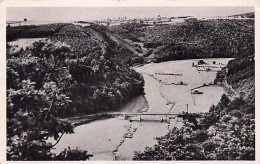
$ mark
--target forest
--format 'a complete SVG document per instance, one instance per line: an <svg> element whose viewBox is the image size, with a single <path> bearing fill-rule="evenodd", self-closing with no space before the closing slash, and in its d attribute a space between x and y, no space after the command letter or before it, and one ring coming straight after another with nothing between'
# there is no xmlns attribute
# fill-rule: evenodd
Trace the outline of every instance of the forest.
<svg viewBox="0 0 260 164"><path fill-rule="evenodd" d="M65 118L71 116L108 111L113 111L136 95L142 94L144 82L142 76L130 68L129 65L120 60L120 51L125 52L124 47L119 47L101 33L102 29L90 28L82 28L78 26L68 25L58 29L60 30L44 41L35 42L32 47L28 47L17 51L7 44L7 50L6 54L7 60L7 134L7 160L14 160L85 160L91 156L85 151L68 149L57 155L49 152L55 145L48 142L48 137L53 137L58 142L64 133L73 133L73 125Z"/></svg>
<svg viewBox="0 0 260 164"><path fill-rule="evenodd" d="M6 30L6 40L7 42L15 40L21 38L37 38L50 37L52 36L60 30L62 26L68 25L64 23L58 23L56 24L49 24L37 26L35 25L25 26L21 26L7 27Z"/></svg>
<svg viewBox="0 0 260 164"><path fill-rule="evenodd" d="M172 60L215 57L235 57L241 55L254 54L254 20L238 20L218 19L206 20L186 19L183 23L179 23L171 25L163 24L158 24L154 26L149 26L142 24L133 23L129 25L121 25L109 27L111 31L125 38L138 42L143 42L145 47L154 52L154 62L160 62Z"/></svg>

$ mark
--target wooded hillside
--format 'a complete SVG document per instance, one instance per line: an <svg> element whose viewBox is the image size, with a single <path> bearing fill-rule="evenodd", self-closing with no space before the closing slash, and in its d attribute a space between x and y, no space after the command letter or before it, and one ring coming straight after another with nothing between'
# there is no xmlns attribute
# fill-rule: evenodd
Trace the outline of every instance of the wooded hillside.
<svg viewBox="0 0 260 164"><path fill-rule="evenodd" d="M202 58L219 57L235 57L241 55L254 54L254 20L233 20L225 19L203 20L186 19L185 22L170 25L164 24L158 24L154 26L147 26L140 24L128 24L110 27L110 30L128 39L139 42L143 42L145 47L154 51L154 61L157 62L182 59Z"/></svg>
<svg viewBox="0 0 260 164"><path fill-rule="evenodd" d="M17 50L7 44L6 56L7 60L7 145L7 160L86 160L91 156L85 151L67 149L56 155L49 151L59 142L64 133L73 133L73 125L65 118L71 116L101 112L113 111L135 96L143 93L143 89L144 81L142 76L130 68L127 60L123 60L125 55L134 57L133 53L123 47L118 47L111 39L106 36L106 30L101 27L91 27L83 28L79 26L71 25L64 25L53 33L45 35L42 34L38 37L47 37L47 40L34 43L32 47L28 47L24 49ZM25 30L21 37L34 36L41 27L38 27L34 30L20 27L18 28L9 28L7 37L15 37L16 29ZM47 139L52 136L57 143L50 143Z"/></svg>

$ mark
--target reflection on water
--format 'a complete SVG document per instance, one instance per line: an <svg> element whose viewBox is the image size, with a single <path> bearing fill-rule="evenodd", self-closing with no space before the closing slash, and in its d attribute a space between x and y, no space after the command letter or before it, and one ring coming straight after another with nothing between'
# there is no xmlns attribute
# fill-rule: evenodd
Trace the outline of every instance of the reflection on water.
<svg viewBox="0 0 260 164"><path fill-rule="evenodd" d="M188 112L207 112L210 106L217 103L220 99L224 91L223 88L214 85L200 88L198 90L204 93L195 95L191 94L191 89L201 86L205 84L213 83L216 77L216 71L198 71L196 67L192 67L192 64L196 63L200 60L181 60L179 61L173 61L155 64L153 63L140 67L135 70L144 74L145 84L145 89L146 97L150 107L152 106L153 110L158 111L158 109L165 110L167 113L170 106L174 105L170 112L178 113L183 111L187 111L187 103L188 105ZM226 65L230 59L202 59L207 63L212 65L213 61L215 61L217 66L222 67ZM162 74L178 74L183 76L165 75L159 75ZM188 85L166 85L169 84L177 84L182 83ZM170 102L166 108L164 102ZM160 92L161 98L156 97ZM156 80L157 82L152 81L152 78ZM162 97L165 100L161 100Z"/></svg>
<svg viewBox="0 0 260 164"><path fill-rule="evenodd" d="M126 120L120 120L117 118L113 118L111 119L104 120L92 122L84 125L79 126L75 128L75 132L74 134L70 134L64 135L59 143L55 148L56 148L55 152L57 152L57 153L61 151L65 148L69 146L72 148L74 148L78 147L83 150L87 150L90 153L94 154L93 160L113 160L112 151L115 149L122 139L122 136L127 132L127 128L126 128L130 123Z"/></svg>
<svg viewBox="0 0 260 164"><path fill-rule="evenodd" d="M213 82L216 76L216 72L199 71L191 65L199 60L184 60L180 61L173 61L155 64L155 63L148 64L134 69L143 74L145 82L144 90L149 109L148 109L147 113L178 113L187 110L187 105L189 112L207 112L210 106L217 103L224 92L222 88L214 85L200 88L198 90L204 93L199 95L192 95L190 90L196 87ZM60 142L56 147L58 152L70 145L71 148L79 147L95 155L90 160L131 160L134 154L134 151L143 151L146 146L152 146L157 143L155 138L165 135L173 126L180 127L182 124L178 117L170 121L170 124L158 121L144 121L140 122L136 121L130 122L127 120L120 120L117 118L110 119L92 122L88 124L79 126L75 128L75 133L73 134L64 135ZM226 65L230 59L202 59L206 62L211 64L213 61ZM133 107L133 111L146 111L139 109L141 105L136 104L145 102L143 101L139 101L130 106ZM157 73L183 74L182 76L166 75L160 75ZM188 85L165 85L182 82ZM125 108L127 112L130 112L129 106ZM124 112L124 108L119 110ZM134 109L136 106L138 110ZM144 105L145 109L147 105Z"/></svg>

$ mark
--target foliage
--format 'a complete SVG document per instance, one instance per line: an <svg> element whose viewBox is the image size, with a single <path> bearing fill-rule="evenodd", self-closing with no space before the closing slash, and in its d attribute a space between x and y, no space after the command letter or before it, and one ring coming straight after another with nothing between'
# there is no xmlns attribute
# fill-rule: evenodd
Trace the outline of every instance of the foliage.
<svg viewBox="0 0 260 164"><path fill-rule="evenodd" d="M72 150L71 150L69 146L68 149L66 149L63 151L57 156L56 155L54 160L59 160L57 161L66 160L75 160L73 161L78 160L76 161L83 160L87 160L94 155L88 154L87 155L87 151L82 151L77 148Z"/></svg>
<svg viewBox="0 0 260 164"><path fill-rule="evenodd" d="M254 113L255 109L254 84L254 55L247 54L254 54L254 20L211 20L199 21L195 20L173 25L157 25L149 28L141 24L136 23L110 27L110 31L104 27L93 25L89 27L82 27L69 24L61 24L37 26L7 27L7 42L18 38L39 37L51 37L48 41L35 43L31 48L15 50L15 48L7 45L7 160L87 160L90 156L86 151L66 149L57 155L51 153L51 149L58 143L63 134L73 133L73 126L65 118L72 115L87 114L103 111L109 111L113 110L136 95L142 93L144 82L142 76L129 68L129 65L144 62L142 57L135 55L131 49L112 37L111 32L135 41L145 41L144 45L154 52L156 62L171 60L210 57L237 57L228 64L228 73L217 74L222 80L227 80L241 96L231 101L224 94L218 105L210 107L210 113L200 116L186 115L184 126L180 129L175 128L165 136L158 138L158 144L153 148L148 148L143 152L136 152L134 160L255 160L255 130ZM57 142L53 144L48 142L48 137L53 137Z"/></svg>
<svg viewBox="0 0 260 164"><path fill-rule="evenodd" d="M65 26L67 24L59 23L58 24L42 25L37 26L33 25L27 26L23 26L7 27L6 32L6 40L9 41L15 40L21 38L35 38L48 37L52 36L59 31L61 27Z"/></svg>
<svg viewBox="0 0 260 164"><path fill-rule="evenodd" d="M255 124L253 115L242 111L240 111L243 117L237 117L234 111L237 110L233 105L231 110L225 110L231 106L226 103L226 96L222 96L222 101L218 105L219 110L211 110L209 114L202 116L199 124L204 126L198 126L194 124L188 118L184 122L184 126L179 129L175 128L166 135L162 137L157 138L158 144L151 148L146 148L144 152L135 152L134 160L255 160ZM220 112L218 111L223 111L226 113ZM239 108L239 105L235 106ZM216 108L214 105L212 108Z"/></svg>
<svg viewBox="0 0 260 164"><path fill-rule="evenodd" d="M179 129L175 128L166 135L157 139L158 143L152 148L148 148L143 152L136 152L133 159L136 160L255 160L255 118L254 73L254 55L247 54L246 57L242 54L229 62L227 67L228 71L226 73L225 68L220 72L218 72L216 82L224 82L226 78L228 82L241 96L236 98L231 101L226 94L222 95L219 103L215 106L214 105L210 108L209 113L197 116L193 115L193 118L198 117L197 122L192 119L185 119L184 126Z"/></svg>
<svg viewBox="0 0 260 164"><path fill-rule="evenodd" d="M201 60L199 60L198 63L199 65L206 64L205 61Z"/></svg>
<svg viewBox="0 0 260 164"><path fill-rule="evenodd" d="M136 42L141 41L141 38L139 37L144 37L143 31L143 27L145 27L147 26L141 23L140 24L138 23L126 23L124 24L123 24L119 26L110 26L109 28L113 33L117 33L121 35L123 38L127 38L131 40L136 41Z"/></svg>
<svg viewBox="0 0 260 164"><path fill-rule="evenodd" d="M253 105L255 104L255 58L254 60L255 55L248 55L247 57L241 56L229 62L227 67L228 69L227 78L227 82L231 84L234 89L240 94L242 98L249 102ZM252 113L254 113L254 110L252 110Z"/></svg>
<svg viewBox="0 0 260 164"><path fill-rule="evenodd" d="M112 31L125 38L144 42L144 47L153 48L155 52L155 61L158 62L173 60L198 58L221 57L235 57L240 55L245 56L249 54L254 54L254 20L211 19L212 20L195 20L189 19L182 23L167 25L158 25L146 27L141 24L139 25L127 24L110 27ZM133 26L136 28L131 28Z"/></svg>
<svg viewBox="0 0 260 164"><path fill-rule="evenodd" d="M253 27L247 20L243 26L241 26L243 22L237 21L224 22L229 27L222 28L221 26L220 30L230 28L228 31L234 28L241 28L239 34L232 35L232 39L238 36L243 36L247 39L236 39L236 43L229 42L225 44L233 47L229 47L232 51L227 53L225 50L219 47L220 40L215 40L210 37L209 44L212 40L218 44L216 44L212 53L220 57L217 53L221 53L237 57L228 63L227 72L224 69L218 73L215 82L225 82L225 79L241 96L231 101L227 95L223 95L217 106L212 106L210 109L208 114L200 115L197 125L191 119L186 119L183 127L179 129L175 128L165 136L157 138L158 144L151 148L146 148L144 152L136 152L133 159L136 160L255 160L255 91L254 72L255 66L254 55ZM174 55L166 55L162 53L166 57L164 58L160 56L159 61L176 59L169 56L176 56L176 50ZM174 47L170 52L174 52L177 48L173 46L169 46L160 52L167 52L167 49ZM196 24L198 27L199 22L195 21L192 25ZM236 47L237 43L243 47ZM211 50L211 48L206 48L205 51ZM250 28L250 30L243 27L246 26ZM219 25L223 22L218 21ZM195 31L195 35L199 34ZM184 52L183 48L180 52ZM226 30L224 35L227 35Z"/></svg>
<svg viewBox="0 0 260 164"><path fill-rule="evenodd" d="M63 67L65 64L65 59L69 52L69 48L59 43L55 44L38 42L34 44L33 48L27 51L23 51L14 57L7 49L7 160L55 160L55 154L51 153L50 151L59 141L63 134L69 133L73 133L73 126L68 120L59 118L67 111L71 101L64 90L68 87L71 79L71 76L67 70ZM77 149L77 153L81 155L80 158L84 159L88 159L89 156L83 151ZM55 139L57 143L51 143L47 140L51 137ZM68 153L71 154L70 150Z"/></svg>
<svg viewBox="0 0 260 164"><path fill-rule="evenodd" d="M155 62L161 62L167 60L177 60L195 58L201 58L197 55L200 54L204 54L203 50L197 45L187 43L187 44L172 43L169 43L157 48L154 53L155 55L154 60L155 58Z"/></svg>
<svg viewBox="0 0 260 164"><path fill-rule="evenodd" d="M109 37L107 31L104 27L94 25L90 27L86 27L82 28L77 26L70 25L62 28L59 33L55 35L54 39L68 43L76 56L76 60L71 60L69 72L72 74L73 82L71 86L72 92L70 92L70 96L73 102L70 109L71 109L72 114L77 114L82 113L87 114L96 112L113 110L134 96L143 93L143 84L144 82L142 76L129 68L125 63L128 59L125 56L129 57L129 64L133 64L143 59L129 55L128 49L124 48L120 49Z"/></svg>
<svg viewBox="0 0 260 164"><path fill-rule="evenodd" d="M51 40L49 39L47 44L43 42L35 43L32 48L18 53L13 53L7 49L8 53L7 75L7 83L8 87L16 88L21 80L22 79L29 79L35 83L36 90L46 82L51 81L56 82L59 87L61 87L62 91L68 95L72 101L67 110L60 112L60 117L64 117L72 115L87 114L103 111L107 111L115 109L134 96L143 93L143 84L144 82L142 76L129 68L121 62L115 54L108 49L108 47L113 48L112 42L105 36L106 29L100 27L82 28L73 25L69 25L63 27ZM131 65L144 59L137 57L133 57L130 61ZM101 36L99 38L95 39L92 38L97 35ZM55 41L55 45L51 43ZM58 49L54 47L61 47ZM14 72L13 75L9 73Z"/></svg>
<svg viewBox="0 0 260 164"><path fill-rule="evenodd" d="M17 47L7 46L6 56L7 60L7 160L87 160L90 156L87 151L67 149L57 155L50 152L65 133L73 133L73 125L65 118L73 115L88 114L103 111L107 111L115 109L134 96L143 92L143 77L118 60L115 54L111 54L107 47L109 45L113 45L113 42L106 40L106 36L94 40L93 37L97 35L104 35L100 32L96 31L105 29L84 29L71 25L67 25L61 27L51 39L34 43L32 47L16 51ZM51 137L55 139L57 143L50 143L47 139ZM132 60L140 60L137 57Z"/></svg>
<svg viewBox="0 0 260 164"><path fill-rule="evenodd" d="M245 57L241 55L228 63L228 73L224 70L218 72L216 82L224 82L225 79L239 92L241 96L231 101L226 94L222 95L219 103L215 106L213 105L210 109L208 114L200 115L197 123L191 119L186 119L183 127L179 129L175 128L166 135L157 139L158 143L152 148L148 148L143 152L136 152L133 159L136 160L255 160L255 119L254 72L254 55L248 55ZM247 92L244 95L242 91ZM192 118L196 118L195 114Z"/></svg>

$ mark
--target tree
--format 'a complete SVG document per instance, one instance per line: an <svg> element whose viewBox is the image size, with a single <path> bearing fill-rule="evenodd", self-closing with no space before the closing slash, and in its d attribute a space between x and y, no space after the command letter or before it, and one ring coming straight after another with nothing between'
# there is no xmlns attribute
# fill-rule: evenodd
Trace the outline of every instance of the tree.
<svg viewBox="0 0 260 164"><path fill-rule="evenodd" d="M66 48L58 46L59 45L37 43L30 51L23 51L16 57L7 60L7 144L7 160L45 160L66 159L68 155L75 154L75 151L70 149L66 151L66 155L60 154L57 156L50 152L59 141L64 134L69 133L73 133L73 126L68 120L59 118L68 108L71 101L64 91L67 87L67 83L70 79L68 70L62 66L66 65L65 59L66 57ZM76 152L79 156L73 156L68 160L72 160L72 158L85 160L90 157L86 151L77 150ZM48 142L48 138L53 137L56 143L52 143ZM41 75L47 74L47 76L38 76L37 73ZM8 58L10 57L8 51L7 53ZM38 82L32 81L32 79L37 81Z"/></svg>
<svg viewBox="0 0 260 164"><path fill-rule="evenodd" d="M228 105L230 101L226 94L223 94L220 101L223 106L226 107L228 106L226 105Z"/></svg>
<svg viewBox="0 0 260 164"><path fill-rule="evenodd" d="M7 158L9 160L48 160L52 159L53 154L50 153L50 150L57 144L53 144L46 142L49 137L53 137L58 143L64 133L73 133L73 126L69 121L58 119L59 112L68 106L70 101L68 97L60 92L60 91L57 87L56 83L52 82L46 83L43 88L39 90L35 90L35 83L28 80L22 80L22 89L17 90L9 89L7 92L7 139L8 137L7 144L8 149Z"/></svg>
<svg viewBox="0 0 260 164"><path fill-rule="evenodd" d="M199 60L198 65L206 64L205 61L201 60Z"/></svg>

